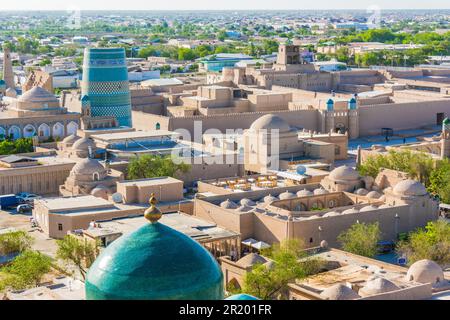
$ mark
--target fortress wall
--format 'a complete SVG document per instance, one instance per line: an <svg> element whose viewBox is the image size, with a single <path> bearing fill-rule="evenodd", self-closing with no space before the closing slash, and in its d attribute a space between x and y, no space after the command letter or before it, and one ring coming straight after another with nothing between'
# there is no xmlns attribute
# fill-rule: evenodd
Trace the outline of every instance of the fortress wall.
<svg viewBox="0 0 450 320"><path fill-rule="evenodd" d="M436 101L413 102L407 103L385 104L367 106L361 106L359 109L359 124L361 136L380 133L381 128L385 127L389 127L395 130L412 129L432 124L437 124L437 113L444 113L446 117L450 115L450 100L440 100Z"/></svg>

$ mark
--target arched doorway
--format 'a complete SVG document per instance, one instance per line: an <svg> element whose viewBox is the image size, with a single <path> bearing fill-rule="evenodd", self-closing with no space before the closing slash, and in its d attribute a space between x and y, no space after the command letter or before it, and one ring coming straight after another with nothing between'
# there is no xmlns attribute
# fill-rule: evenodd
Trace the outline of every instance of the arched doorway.
<svg viewBox="0 0 450 320"><path fill-rule="evenodd" d="M344 124L342 123L337 123L335 128L335 132L338 133L344 134L346 130L346 128Z"/></svg>
<svg viewBox="0 0 450 320"><path fill-rule="evenodd" d="M16 126L13 126L9 128L8 134L11 138L11 139L15 140L20 138L21 136L21 132L20 128Z"/></svg>
<svg viewBox="0 0 450 320"><path fill-rule="evenodd" d="M53 127L53 132L52 136L56 138L56 137L61 138L64 136L64 127L61 123L57 122Z"/></svg>
<svg viewBox="0 0 450 320"><path fill-rule="evenodd" d="M71 134L75 135L78 129L78 124L76 122L72 121L67 125L67 135L73 135Z"/></svg>
<svg viewBox="0 0 450 320"><path fill-rule="evenodd" d="M7 134L6 135L6 130L2 127L0 127L0 140L2 140L6 138Z"/></svg>
<svg viewBox="0 0 450 320"><path fill-rule="evenodd" d="M43 137L47 138L50 137L50 128L47 124L43 123L38 128L38 135L39 137Z"/></svg>
<svg viewBox="0 0 450 320"><path fill-rule="evenodd" d="M159 124L161 123L156 123L156 127L155 125L156 130L160 130L161 125Z"/></svg>
<svg viewBox="0 0 450 320"><path fill-rule="evenodd" d="M26 138L30 138L36 135L36 130L34 126L30 124L29 124L25 126L23 130L23 136Z"/></svg>

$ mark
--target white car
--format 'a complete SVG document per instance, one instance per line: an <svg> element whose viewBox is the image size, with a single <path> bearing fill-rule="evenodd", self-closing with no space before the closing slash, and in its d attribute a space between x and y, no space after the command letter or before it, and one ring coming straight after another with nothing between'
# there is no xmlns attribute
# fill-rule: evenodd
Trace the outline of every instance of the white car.
<svg viewBox="0 0 450 320"><path fill-rule="evenodd" d="M25 194L21 196L18 197L24 202L32 202L36 199L40 199L41 197L35 194L34 194L28 193L30 194Z"/></svg>

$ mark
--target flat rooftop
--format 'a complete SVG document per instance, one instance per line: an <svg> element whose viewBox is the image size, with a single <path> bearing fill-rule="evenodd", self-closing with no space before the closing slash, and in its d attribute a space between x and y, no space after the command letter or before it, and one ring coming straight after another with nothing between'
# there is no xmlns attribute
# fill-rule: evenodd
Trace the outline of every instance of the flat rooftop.
<svg viewBox="0 0 450 320"><path fill-rule="evenodd" d="M89 195L85 196L71 197L64 197L44 198L37 201L46 207L50 212L55 213L62 213L65 211L76 211L94 209L114 209L114 204L104 199Z"/></svg>
<svg viewBox="0 0 450 320"><path fill-rule="evenodd" d="M143 131L123 132L104 134L96 134L91 136L93 139L110 142L118 141L122 141L128 139L136 139L151 138L165 136L175 136L179 135L177 132L165 130L154 130L150 131Z"/></svg>
<svg viewBox="0 0 450 320"><path fill-rule="evenodd" d="M133 185L140 186L151 186L164 184L181 183L182 183L182 181L172 177L159 177L155 178L143 179L135 180L131 180L119 182L117 183L124 186L135 186Z"/></svg>

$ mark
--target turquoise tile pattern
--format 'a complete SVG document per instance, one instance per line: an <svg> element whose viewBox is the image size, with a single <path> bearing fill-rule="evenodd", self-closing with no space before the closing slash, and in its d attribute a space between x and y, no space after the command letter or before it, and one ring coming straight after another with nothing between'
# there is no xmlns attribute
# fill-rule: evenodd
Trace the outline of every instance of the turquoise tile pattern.
<svg viewBox="0 0 450 320"><path fill-rule="evenodd" d="M84 54L83 75L83 79L81 84L82 96L87 96L91 103L91 111L93 117L109 116L115 116L120 126L132 126L131 119L131 100L129 88L128 73L124 48L86 48Z"/></svg>
<svg viewBox="0 0 450 320"><path fill-rule="evenodd" d="M185 235L163 224L158 222L146 224L134 232L121 237L106 248L96 260L89 270L86 280L86 300L113 300L117 299L126 300L220 300L224 298L223 281L222 273L218 264L211 254L197 242Z"/></svg>

